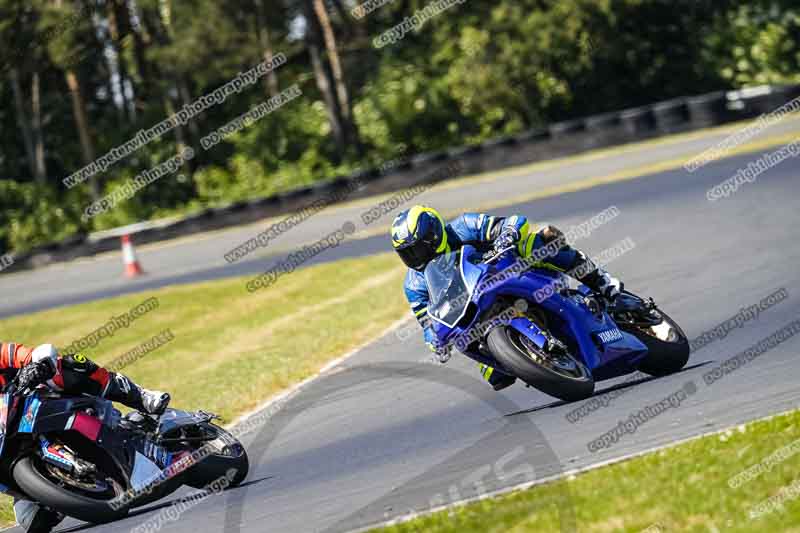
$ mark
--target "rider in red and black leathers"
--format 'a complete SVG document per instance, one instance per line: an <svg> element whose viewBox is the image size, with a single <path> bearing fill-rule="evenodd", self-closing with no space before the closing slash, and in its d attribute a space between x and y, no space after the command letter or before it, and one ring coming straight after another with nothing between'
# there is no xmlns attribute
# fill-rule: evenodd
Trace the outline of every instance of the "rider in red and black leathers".
<svg viewBox="0 0 800 533"><path fill-rule="evenodd" d="M150 414L159 415L163 413L170 400L169 394L145 389L140 387L124 375L109 371L80 354L68 354L60 356L53 345L47 344L32 348L14 342L0 342L0 385L4 386L13 380L19 390L30 389L45 384L51 388L73 394L88 394L119 402L131 408ZM11 494L15 497L14 509L17 522L29 533L47 533L64 517L16 494Z"/></svg>
<svg viewBox="0 0 800 533"><path fill-rule="evenodd" d="M31 388L44 383L56 390L79 394L84 393L102 397L119 402L134 409L152 414L161 414L168 405L170 395L159 392L149 391L140 387L122 374L109 371L80 354L59 355L54 347L48 344L39 346L34 349L18 343L0 342L0 387L16 377L20 388Z"/></svg>
<svg viewBox="0 0 800 533"><path fill-rule="evenodd" d="M565 243L563 232L553 226L545 226L534 232L524 216L503 217L477 213L465 213L447 223L434 208L418 205L400 213L395 219L391 227L392 245L409 269L405 279L404 289L412 311L424 329L424 339L429 348L436 353L443 362L449 358L450 346L442 346L429 323L427 312L429 300L428 288L423 272L428 262L441 254L458 249L466 244L472 245L482 252L505 249L513 245L520 257L529 257L535 251L557 242L557 251L536 265L554 269L564 272L585 272L578 280L591 289L609 299L615 298L622 288L621 282L597 266L583 253ZM497 391L514 383L516 379L481 363L481 374Z"/></svg>

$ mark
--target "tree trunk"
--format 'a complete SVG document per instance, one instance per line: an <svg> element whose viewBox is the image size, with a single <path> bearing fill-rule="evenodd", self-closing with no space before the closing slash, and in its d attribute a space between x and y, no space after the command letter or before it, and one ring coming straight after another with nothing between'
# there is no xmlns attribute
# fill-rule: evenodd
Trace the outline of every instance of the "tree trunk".
<svg viewBox="0 0 800 533"><path fill-rule="evenodd" d="M41 100L40 77L38 72L34 72L32 77L31 90L32 125L31 126L33 136L35 163L35 178L38 184L45 184L47 180L46 158L42 127Z"/></svg>
<svg viewBox="0 0 800 533"><path fill-rule="evenodd" d="M325 4L323 0L312 0L314 10L325 45L332 75L332 81L335 87L335 92L342 119L342 126L346 142L355 147L358 153L363 153L356 124L352 116L351 103L344 72L338 51L334 31Z"/></svg>
<svg viewBox="0 0 800 533"><path fill-rule="evenodd" d="M66 82L70 91L74 120L78 131L84 164L87 165L91 164L95 158L95 152L89 129L88 119L82 95L79 81L74 71L68 69L65 73ZM96 200L100 198L100 190L96 175L90 176L90 186L92 197Z"/></svg>
<svg viewBox="0 0 800 533"><path fill-rule="evenodd" d="M184 152L185 148L189 147L190 143L187 139L186 132L181 124L176 124L174 129L177 148L176 153L180 154ZM165 95L163 99L167 116L171 116L176 113L176 109L169 95ZM196 169L196 159L190 159L192 160L185 161L182 169L191 177ZM200 154L201 152L194 148L196 154Z"/></svg>
<svg viewBox="0 0 800 533"><path fill-rule="evenodd" d="M321 93L325 102L332 133L335 141L341 153L347 148L347 141L337 99L334 94L329 80L329 76L320 57L320 49L315 43L309 42L308 47L317 86Z"/></svg>
<svg viewBox="0 0 800 533"><path fill-rule="evenodd" d="M9 76L12 88L14 98L15 112L18 126L22 137L31 176L36 176L36 162L32 131L28 117L19 77L19 72L16 67L12 67L9 72Z"/></svg>
<svg viewBox="0 0 800 533"><path fill-rule="evenodd" d="M190 119L187 123L191 145L196 154L202 153L200 143L201 133L196 121L196 119ZM181 75L177 77L176 84L181 102L185 105L189 105L193 100L186 77ZM193 172L194 168L194 161L190 161L190 167ZM181 127L179 123L178 127Z"/></svg>
<svg viewBox="0 0 800 533"><path fill-rule="evenodd" d="M109 43L114 52L114 57L107 57L109 71L109 75L113 80L115 72L117 75L116 84L121 100L121 107L119 110L119 117L122 123L125 119L132 121L131 109L126 92L126 83L128 76L125 60L122 53L120 21L118 19L118 2L115 0L107 4L107 16L110 39Z"/></svg>
<svg viewBox="0 0 800 533"><path fill-rule="evenodd" d="M255 0L256 12L256 23L259 42L262 50L264 61L269 62L273 61L274 54L264 9L263 0ZM279 85L276 70L272 68L267 75L265 81L265 88L268 96L273 97L279 94Z"/></svg>
<svg viewBox="0 0 800 533"><path fill-rule="evenodd" d="M343 116L346 120L351 120L351 108L349 94L345 83L343 70L337 48L335 35L323 0L313 0L314 9L322 31L322 34L326 48L336 90L337 99Z"/></svg>
<svg viewBox="0 0 800 533"><path fill-rule="evenodd" d="M138 28L132 28L133 42L133 52L135 69L137 70L140 83L134 96L134 106L137 111L144 109L153 96L153 91L154 81L153 70L147 58L147 50L151 44L152 39L147 31L146 24L143 13L138 13L139 23Z"/></svg>

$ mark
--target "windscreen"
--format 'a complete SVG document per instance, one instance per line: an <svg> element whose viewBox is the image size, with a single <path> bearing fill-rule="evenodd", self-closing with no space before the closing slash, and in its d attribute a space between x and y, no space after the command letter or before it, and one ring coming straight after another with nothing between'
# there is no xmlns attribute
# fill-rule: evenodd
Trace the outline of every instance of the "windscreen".
<svg viewBox="0 0 800 533"><path fill-rule="evenodd" d="M444 254L429 262L424 272L431 300L427 310L429 314L451 327L457 322L470 300L467 288L460 271L461 251Z"/></svg>

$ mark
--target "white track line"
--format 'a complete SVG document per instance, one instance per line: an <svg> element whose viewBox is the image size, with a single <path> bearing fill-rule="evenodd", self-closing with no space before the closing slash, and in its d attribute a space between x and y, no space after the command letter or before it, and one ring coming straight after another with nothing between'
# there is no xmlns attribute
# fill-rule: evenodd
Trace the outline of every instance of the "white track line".
<svg viewBox="0 0 800 533"><path fill-rule="evenodd" d="M323 374L338 366L371 344L400 327L404 324L411 321L411 318L404 318L395 322L384 330L343 355L325 364L317 373L290 387L270 397L257 407L250 411L241 415L224 427L230 429L238 425L247 423L250 419L258 417L265 411L269 409L279 402L286 402L300 391L316 380Z"/></svg>

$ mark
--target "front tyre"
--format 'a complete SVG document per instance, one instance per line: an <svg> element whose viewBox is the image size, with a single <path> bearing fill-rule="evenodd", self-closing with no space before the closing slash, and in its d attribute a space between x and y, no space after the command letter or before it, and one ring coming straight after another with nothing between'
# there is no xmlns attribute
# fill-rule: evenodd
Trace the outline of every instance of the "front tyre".
<svg viewBox="0 0 800 533"><path fill-rule="evenodd" d="M487 343L491 352L503 367L528 384L551 396L567 401L578 401L590 397L594 391L594 380L588 368L568 352L553 354L545 352L539 348L525 336L512 327L500 326L491 330L487 337Z"/></svg>
<svg viewBox="0 0 800 533"><path fill-rule="evenodd" d="M129 506L124 506L116 510L110 505L110 501L122 495L123 491L120 485L110 476L98 475L92 484L87 480L72 479L66 472L44 462L37 457L27 455L15 463L12 474L15 481L30 498L50 508L67 515L91 523L102 523L120 519L128 514Z"/></svg>

